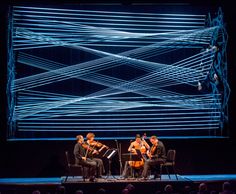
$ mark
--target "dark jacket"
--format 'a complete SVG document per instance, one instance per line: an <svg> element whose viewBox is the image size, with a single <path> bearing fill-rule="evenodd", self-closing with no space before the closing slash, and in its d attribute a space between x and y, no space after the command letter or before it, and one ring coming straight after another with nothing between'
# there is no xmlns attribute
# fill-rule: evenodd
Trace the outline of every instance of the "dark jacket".
<svg viewBox="0 0 236 194"><path fill-rule="evenodd" d="M158 159L164 159L165 161L166 157L166 152L164 144L159 140L158 139L158 144L155 150L154 150L152 154L154 157L153 159L157 158ZM152 148L151 149L152 151Z"/></svg>
<svg viewBox="0 0 236 194"><path fill-rule="evenodd" d="M77 143L74 147L74 152L75 160L76 164L78 164L82 161L82 157L85 157L86 153L86 151L82 146L80 143Z"/></svg>

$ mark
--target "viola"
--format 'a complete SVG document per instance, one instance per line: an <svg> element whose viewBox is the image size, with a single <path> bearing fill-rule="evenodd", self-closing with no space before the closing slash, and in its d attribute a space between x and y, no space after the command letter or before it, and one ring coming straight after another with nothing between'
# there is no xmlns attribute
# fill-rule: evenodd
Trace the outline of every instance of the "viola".
<svg viewBox="0 0 236 194"><path fill-rule="evenodd" d="M151 148L149 153L147 154L149 158L153 158L152 157L154 154L158 145L153 145Z"/></svg>

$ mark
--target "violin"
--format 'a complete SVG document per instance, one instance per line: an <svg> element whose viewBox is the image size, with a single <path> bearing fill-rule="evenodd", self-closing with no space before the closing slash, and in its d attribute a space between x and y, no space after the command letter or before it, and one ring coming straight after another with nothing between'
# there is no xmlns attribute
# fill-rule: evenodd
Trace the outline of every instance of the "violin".
<svg viewBox="0 0 236 194"><path fill-rule="evenodd" d="M108 148L108 146L106 146L106 145L101 143L97 141L92 141L94 142L90 142L89 144L94 147L99 148L104 147Z"/></svg>
<svg viewBox="0 0 236 194"><path fill-rule="evenodd" d="M96 141L89 142L89 145L93 147L92 148L96 149L98 152L99 153L104 149L109 149L109 147L104 144L101 143L97 141Z"/></svg>
<svg viewBox="0 0 236 194"><path fill-rule="evenodd" d="M93 154L91 155L95 154L99 154L103 149L108 149L109 147L104 144L101 143L97 141L93 141L88 143L90 147L91 145L92 149L93 150L89 151L89 154Z"/></svg>
<svg viewBox="0 0 236 194"><path fill-rule="evenodd" d="M81 144L82 146L86 151L86 156L85 156L86 158L88 154L93 154L91 155L96 154L99 152L97 150L84 142L84 143Z"/></svg>

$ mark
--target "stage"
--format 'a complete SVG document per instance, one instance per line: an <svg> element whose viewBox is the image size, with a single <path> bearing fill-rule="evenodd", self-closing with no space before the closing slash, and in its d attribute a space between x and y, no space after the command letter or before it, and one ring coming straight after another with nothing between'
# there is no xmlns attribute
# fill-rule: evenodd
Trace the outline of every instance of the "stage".
<svg viewBox="0 0 236 194"><path fill-rule="evenodd" d="M109 179L103 178L99 179L95 182L83 181L82 177L78 176L73 177L69 177L65 183L65 177L38 178L0 178L0 191L3 193L14 193L14 191L20 191L23 193L27 193L31 192L36 189L38 189L44 193L51 192L56 190L62 186L64 186L67 193L74 193L75 191L80 189L84 191L84 193L95 193L98 189L102 188L107 189L108 193L112 193L116 194L121 193L121 191L126 185L130 183L134 185L137 191L136 193L144 193L144 191L148 191L149 193L153 193L158 190L162 190L167 184L171 184L175 189L181 192L182 188L187 185L192 187L196 189L200 182L206 182L209 188L219 189L220 191L221 186L224 181L229 181L236 184L236 174L214 174L210 175L177 175L178 179L175 178L175 175L171 175L171 179L169 179L168 175L162 175L162 179L155 179L143 180L131 178L127 179L120 179L119 176L109 177Z"/></svg>
<svg viewBox="0 0 236 194"><path fill-rule="evenodd" d="M83 190L85 194L96 194L99 188L103 188L110 194L119 194L130 183L136 188L135 194L153 194L159 190L163 191L166 184L171 184L176 193L183 193L183 188L187 185L196 191L200 183L205 182L210 190L222 191L222 182L229 181L232 185L232 189L236 192L236 157L232 157L236 151L236 138L234 114L235 94L232 87L235 83L234 51L235 27L235 13L231 4L206 2L173 4L144 2L144 4L127 2L103 4L75 2L58 3L49 0L46 4L18 2L7 3L1 7L2 39L2 55L1 87L4 91L0 96L2 105L0 139L1 158L0 163L0 194L29 194L36 190L40 190L41 194L63 194L59 189L64 188L67 194L74 194L76 190ZM125 161L122 157L128 150L137 133L146 138L148 146L155 145L148 140L154 135L163 142L166 151L176 150L175 161L177 178L172 174L170 179L165 173L160 179L143 180L134 178L122 179L118 176ZM98 179L94 182L84 181L81 176L70 177L65 181L69 163L64 154L68 151L74 165L74 149L77 134L86 137L88 133L94 133L99 143L118 150L108 171L117 176ZM107 173L106 158L104 164Z"/></svg>

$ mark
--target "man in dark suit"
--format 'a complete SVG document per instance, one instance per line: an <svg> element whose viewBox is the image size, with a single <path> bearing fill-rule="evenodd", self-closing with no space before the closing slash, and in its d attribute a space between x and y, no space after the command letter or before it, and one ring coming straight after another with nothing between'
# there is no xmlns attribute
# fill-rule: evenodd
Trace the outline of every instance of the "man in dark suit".
<svg viewBox="0 0 236 194"><path fill-rule="evenodd" d="M87 145L85 145L83 136L82 135L78 135L77 137L76 135L77 142L75 146L74 145L74 149L75 163L89 168L89 176L90 176L89 180L93 182L95 179L95 171L96 173L97 164L96 162L88 158L87 157L87 152L86 148L88 149Z"/></svg>
<svg viewBox="0 0 236 194"><path fill-rule="evenodd" d="M160 164L161 164L165 163L166 159L166 152L164 144L160 141L158 140L156 136L151 136L150 141L152 143L152 147L151 147L149 152L147 154L149 158L145 162L143 171L142 175L143 179L147 179L148 173L148 172L151 168L151 167L155 166L157 169L158 171L160 168Z"/></svg>

